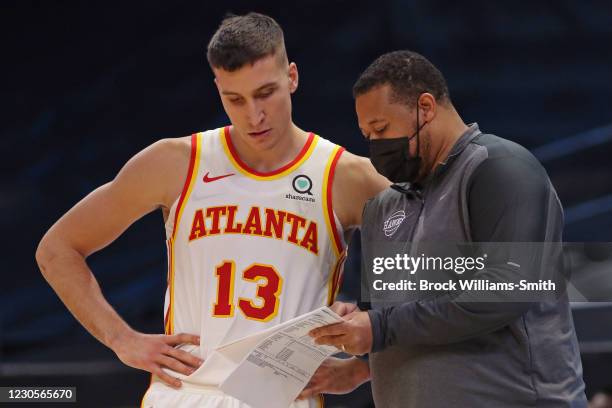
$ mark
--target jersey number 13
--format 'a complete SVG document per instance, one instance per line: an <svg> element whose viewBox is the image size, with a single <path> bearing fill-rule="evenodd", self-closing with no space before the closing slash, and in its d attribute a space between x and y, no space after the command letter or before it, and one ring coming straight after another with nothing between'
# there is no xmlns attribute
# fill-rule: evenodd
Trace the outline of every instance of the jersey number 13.
<svg viewBox="0 0 612 408"><path fill-rule="evenodd" d="M274 318L278 311L279 301L279 297L282 287L282 279L280 275L273 266L269 265L255 263L246 268L242 273L242 279L257 284L256 297L261 299L258 306L252 299L238 298L238 307L246 318L266 322ZM235 265L234 261L225 260L215 268L215 274L217 278L217 299L213 306L213 316L222 318L234 316L234 301ZM266 281L263 284L258 282L263 279Z"/></svg>

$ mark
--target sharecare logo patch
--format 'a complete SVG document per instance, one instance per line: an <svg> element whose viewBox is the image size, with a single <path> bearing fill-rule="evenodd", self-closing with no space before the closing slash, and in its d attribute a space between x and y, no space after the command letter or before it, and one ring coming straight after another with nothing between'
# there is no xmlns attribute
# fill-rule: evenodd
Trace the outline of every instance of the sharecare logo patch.
<svg viewBox="0 0 612 408"><path fill-rule="evenodd" d="M405 213L402 209L392 214L384 223L383 227L385 235L388 237L392 236L397 230L406 217Z"/></svg>

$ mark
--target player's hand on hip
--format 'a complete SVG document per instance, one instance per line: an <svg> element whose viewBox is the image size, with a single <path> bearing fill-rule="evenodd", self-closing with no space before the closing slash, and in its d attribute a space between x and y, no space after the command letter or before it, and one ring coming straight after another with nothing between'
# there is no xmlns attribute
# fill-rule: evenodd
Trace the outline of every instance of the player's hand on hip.
<svg viewBox="0 0 612 408"><path fill-rule="evenodd" d="M330 307L335 313L342 317L356 310L358 310L358 308L357 304L344 302L336 301Z"/></svg>
<svg viewBox="0 0 612 408"><path fill-rule="evenodd" d="M180 349L173 347L180 344L189 344L200 345L199 336L185 333L171 335L153 334L145 334L134 331L119 339L113 344L113 349L121 361L131 367L148 371L170 386L177 388L181 386L180 380L164 372L161 368L167 368L185 375L191 375L203 362L200 358Z"/></svg>
<svg viewBox="0 0 612 408"><path fill-rule="evenodd" d="M307 399L321 393L334 394L347 394L365 382L369 380L370 376L368 363L356 358L342 359L329 357L322 363L313 376L308 384L298 397L298 399Z"/></svg>
<svg viewBox="0 0 612 408"><path fill-rule="evenodd" d="M371 351L373 339L371 323L368 313L363 311L355 311L343 317L344 321L313 329L309 333L314 339L317 344L322 344L334 346L346 353L356 355L362 355Z"/></svg>

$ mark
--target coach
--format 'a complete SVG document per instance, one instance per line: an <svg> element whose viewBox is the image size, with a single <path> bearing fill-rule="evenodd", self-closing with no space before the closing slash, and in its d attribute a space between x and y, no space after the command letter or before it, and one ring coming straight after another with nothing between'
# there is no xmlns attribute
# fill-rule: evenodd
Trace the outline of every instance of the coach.
<svg viewBox="0 0 612 408"><path fill-rule="evenodd" d="M544 168L526 149L512 142L480 131L477 124L466 125L453 107L443 75L424 56L408 51L396 51L381 56L368 67L353 88L360 128L370 144L371 161L379 172L395 183L366 204L362 228L362 247L383 239L394 244L428 242L562 242L563 210ZM345 314L343 323L323 327L310 332L318 343L333 345L355 355L370 353L369 364L375 406L386 408L509 407L586 407L580 357L567 295L552 300L512 303L458 302L446 292L436 296L402 303L372 302L371 310L361 311L348 304L335 305ZM525 273L516 262L507 262L487 268L486 272L492 276L510 276L515 273ZM401 210L405 218L393 223L393 231L384 230L385 221Z"/></svg>

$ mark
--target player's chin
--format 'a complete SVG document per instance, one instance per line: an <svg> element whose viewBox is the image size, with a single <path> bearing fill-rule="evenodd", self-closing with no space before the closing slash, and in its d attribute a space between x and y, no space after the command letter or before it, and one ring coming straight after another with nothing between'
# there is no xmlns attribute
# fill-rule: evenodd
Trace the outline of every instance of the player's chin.
<svg viewBox="0 0 612 408"><path fill-rule="evenodd" d="M271 149L275 146L277 142L277 138L275 133L272 129L271 131L264 135L252 139L250 143L253 149L260 151L266 151Z"/></svg>

